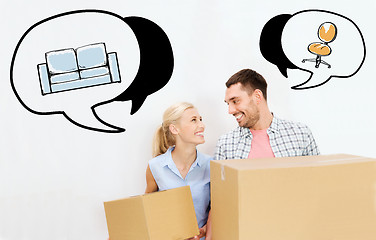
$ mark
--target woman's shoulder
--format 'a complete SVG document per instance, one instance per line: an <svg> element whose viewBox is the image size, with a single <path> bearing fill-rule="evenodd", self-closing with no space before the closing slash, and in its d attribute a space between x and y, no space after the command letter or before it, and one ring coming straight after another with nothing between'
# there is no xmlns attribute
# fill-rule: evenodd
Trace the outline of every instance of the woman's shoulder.
<svg viewBox="0 0 376 240"><path fill-rule="evenodd" d="M213 156L207 155L209 154L202 153L198 151L197 150L198 159L204 163L209 163L212 159L213 161Z"/></svg>
<svg viewBox="0 0 376 240"><path fill-rule="evenodd" d="M159 155L155 157L150 160L149 161L149 165L162 164L165 162L170 155L169 153L169 149L166 153Z"/></svg>
<svg viewBox="0 0 376 240"><path fill-rule="evenodd" d="M205 159L212 160L213 158L213 156L203 153L198 151L198 152L200 156L201 157Z"/></svg>

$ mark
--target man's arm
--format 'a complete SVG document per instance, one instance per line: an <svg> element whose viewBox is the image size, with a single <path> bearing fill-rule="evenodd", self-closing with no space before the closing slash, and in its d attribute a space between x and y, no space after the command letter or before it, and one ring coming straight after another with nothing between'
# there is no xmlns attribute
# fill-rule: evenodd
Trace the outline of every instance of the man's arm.
<svg viewBox="0 0 376 240"><path fill-rule="evenodd" d="M226 159L226 157L223 150L223 147L221 139L219 139L217 143L214 155L214 160L222 160Z"/></svg>
<svg viewBox="0 0 376 240"><path fill-rule="evenodd" d="M308 143L305 150L304 151L304 155L319 155L320 153L320 152L317 145L312 133L310 129L307 127L308 134L307 139L307 143Z"/></svg>

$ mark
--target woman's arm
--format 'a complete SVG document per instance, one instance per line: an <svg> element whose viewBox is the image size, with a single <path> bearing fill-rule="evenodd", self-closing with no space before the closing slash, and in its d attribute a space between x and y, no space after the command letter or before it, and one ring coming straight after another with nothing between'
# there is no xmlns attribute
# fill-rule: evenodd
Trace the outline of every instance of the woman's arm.
<svg viewBox="0 0 376 240"><path fill-rule="evenodd" d="M146 181L147 185L146 188L145 193L149 193L158 191L158 186L154 178L150 169L149 164L146 171Z"/></svg>

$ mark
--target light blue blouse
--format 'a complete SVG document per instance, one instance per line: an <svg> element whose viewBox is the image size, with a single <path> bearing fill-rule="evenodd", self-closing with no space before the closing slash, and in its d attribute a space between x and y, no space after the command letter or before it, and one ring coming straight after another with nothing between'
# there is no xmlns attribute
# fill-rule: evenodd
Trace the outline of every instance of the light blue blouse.
<svg viewBox="0 0 376 240"><path fill-rule="evenodd" d="M167 152L154 158L149 161L149 167L160 191L180 187L189 185L190 187L195 210L198 226L201 227L205 225L207 221L210 203L210 162L213 158L197 151L197 156L195 161L192 165L187 174L185 179L183 179L172 158L171 152L173 151L174 147L170 147Z"/></svg>

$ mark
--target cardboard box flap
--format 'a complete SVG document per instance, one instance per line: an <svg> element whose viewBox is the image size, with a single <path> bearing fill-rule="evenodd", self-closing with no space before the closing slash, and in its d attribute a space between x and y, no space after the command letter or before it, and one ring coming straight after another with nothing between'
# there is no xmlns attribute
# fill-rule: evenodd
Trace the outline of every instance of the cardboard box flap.
<svg viewBox="0 0 376 240"><path fill-rule="evenodd" d="M226 160L212 161L216 164L223 165L223 168L232 168L238 170L266 169L275 168L287 168L298 167L323 166L339 164L346 164L364 162L372 161L376 161L375 159L370 158L366 158L352 155L344 154L334 154L330 155L308 156L293 157L279 158L271 158L249 159L236 159Z"/></svg>
<svg viewBox="0 0 376 240"><path fill-rule="evenodd" d="M175 240L188 238L199 234L197 222L194 208L193 201L188 201L186 200L192 198L190 188L189 186L188 186L162 191L165 194L148 194L143 196L144 206L145 208L147 225L151 235L155 237L155 239L164 239L168 234ZM166 221L161 221L161 219L165 219ZM171 202L177 203L172 205ZM166 224L167 220L169 224Z"/></svg>

